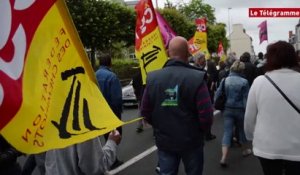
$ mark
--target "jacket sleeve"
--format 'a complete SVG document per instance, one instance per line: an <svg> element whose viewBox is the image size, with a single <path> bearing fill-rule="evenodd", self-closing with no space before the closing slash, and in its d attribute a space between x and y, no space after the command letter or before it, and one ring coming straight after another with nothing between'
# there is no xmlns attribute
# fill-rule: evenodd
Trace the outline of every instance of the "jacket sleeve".
<svg viewBox="0 0 300 175"><path fill-rule="evenodd" d="M102 174L109 170L109 169L116 159L116 150L117 146L115 142L111 140L107 140L107 141L104 147L101 146L101 142L99 137L98 137L91 140L78 144L76 149L78 157L78 165L83 174L87 174L91 175Z"/></svg>
<svg viewBox="0 0 300 175"><path fill-rule="evenodd" d="M111 102L110 106L117 117L121 118L122 108L122 89L121 84L118 78L114 76L111 80L110 92L111 98Z"/></svg>
<svg viewBox="0 0 300 175"><path fill-rule="evenodd" d="M144 117L147 122L152 125L152 121L151 117L153 109L153 106L150 101L148 92L147 85L144 90L141 104L140 113L141 111L141 116Z"/></svg>
<svg viewBox="0 0 300 175"><path fill-rule="evenodd" d="M204 81L201 86L199 88L196 95L196 101L198 113L198 117L200 122L200 126L201 130L206 131L211 127L213 120L213 107L211 101L210 95L206 84Z"/></svg>
<svg viewBox="0 0 300 175"><path fill-rule="evenodd" d="M248 140L252 140L253 139L253 135L256 123L257 113L258 113L257 104L255 98L256 100L255 89L255 82L251 87L249 92L247 101L245 114L244 123L244 128L246 137Z"/></svg>
<svg viewBox="0 0 300 175"><path fill-rule="evenodd" d="M3 166L10 165L16 162L17 157L23 154L21 153L14 148L4 139L2 135L0 137L0 149L1 147L0 156L0 166Z"/></svg>

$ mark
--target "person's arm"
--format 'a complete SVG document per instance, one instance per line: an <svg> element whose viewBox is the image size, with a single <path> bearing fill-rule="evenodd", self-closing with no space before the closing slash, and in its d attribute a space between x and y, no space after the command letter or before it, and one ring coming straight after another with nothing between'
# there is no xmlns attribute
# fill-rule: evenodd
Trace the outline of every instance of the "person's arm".
<svg viewBox="0 0 300 175"><path fill-rule="evenodd" d="M95 138L77 145L75 146L77 146L76 151L77 149L78 163L79 168L83 173L84 174L104 174L104 172L108 171L116 159L116 153L117 145L120 141L121 139L120 135L112 135L112 132L109 136L109 138L103 148L100 140L100 136Z"/></svg>
<svg viewBox="0 0 300 175"><path fill-rule="evenodd" d="M257 114L258 112L256 100L255 89L255 83L253 83L253 84L251 87L248 95L246 108L244 122L244 128L246 137L248 140L252 140L253 139L253 135L256 123Z"/></svg>
<svg viewBox="0 0 300 175"><path fill-rule="evenodd" d="M111 98L111 102L110 106L113 111L117 117L121 118L122 108L122 89L121 84L118 78L114 76L111 80L110 92Z"/></svg>
<svg viewBox="0 0 300 175"><path fill-rule="evenodd" d="M213 118L213 109L210 97L207 86L205 82L203 82L201 86L199 88L196 95L196 100L197 107L201 130L205 131L205 132L209 129L212 124Z"/></svg>
<svg viewBox="0 0 300 175"><path fill-rule="evenodd" d="M146 121L150 124L152 124L151 115L153 110L153 106L150 101L148 92L147 87L147 85L144 90L141 104L140 113L141 111L141 116L145 118Z"/></svg>

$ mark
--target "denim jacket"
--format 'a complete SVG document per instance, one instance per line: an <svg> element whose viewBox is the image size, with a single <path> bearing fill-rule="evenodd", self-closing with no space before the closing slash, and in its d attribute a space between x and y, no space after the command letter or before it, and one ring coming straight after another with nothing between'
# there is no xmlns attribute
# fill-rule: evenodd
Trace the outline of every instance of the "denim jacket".
<svg viewBox="0 0 300 175"><path fill-rule="evenodd" d="M112 110L113 110L114 114L120 118L121 117L122 109L122 88L119 80L117 77L108 67L104 66L100 66L96 73L96 78L98 82L100 90L101 90L102 94L106 100Z"/></svg>
<svg viewBox="0 0 300 175"><path fill-rule="evenodd" d="M226 97L225 108L244 109L245 109L249 90L249 86L248 82L244 77L243 79L242 75L234 72L230 72L229 76L225 79L222 80L216 92L214 100L216 100L221 94L223 81L225 80L225 91Z"/></svg>

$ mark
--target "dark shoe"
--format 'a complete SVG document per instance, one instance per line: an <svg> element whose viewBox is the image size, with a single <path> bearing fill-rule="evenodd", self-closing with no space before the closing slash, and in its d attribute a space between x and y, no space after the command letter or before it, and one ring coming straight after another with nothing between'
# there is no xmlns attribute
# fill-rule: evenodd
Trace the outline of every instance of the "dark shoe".
<svg viewBox="0 0 300 175"><path fill-rule="evenodd" d="M207 136L206 137L206 141L208 141L216 139L216 136L212 134Z"/></svg>
<svg viewBox="0 0 300 175"><path fill-rule="evenodd" d="M228 167L228 164L224 161L221 160L220 162L220 166L223 168L224 168Z"/></svg>
<svg viewBox="0 0 300 175"><path fill-rule="evenodd" d="M136 132L139 133L143 132L143 128L142 127L138 127L137 129L136 127Z"/></svg>
<svg viewBox="0 0 300 175"><path fill-rule="evenodd" d="M117 159L116 160L110 168L110 169L114 169L118 167L124 163L124 162Z"/></svg>

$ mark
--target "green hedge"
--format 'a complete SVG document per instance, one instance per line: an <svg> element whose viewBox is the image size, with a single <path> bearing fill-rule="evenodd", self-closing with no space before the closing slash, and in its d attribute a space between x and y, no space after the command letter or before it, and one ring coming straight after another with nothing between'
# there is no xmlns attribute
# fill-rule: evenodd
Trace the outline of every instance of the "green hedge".
<svg viewBox="0 0 300 175"><path fill-rule="evenodd" d="M139 70L138 66L139 66L138 60L130 59L118 59L114 58L116 59L112 59L112 71L117 74L118 78L121 80L131 79Z"/></svg>

